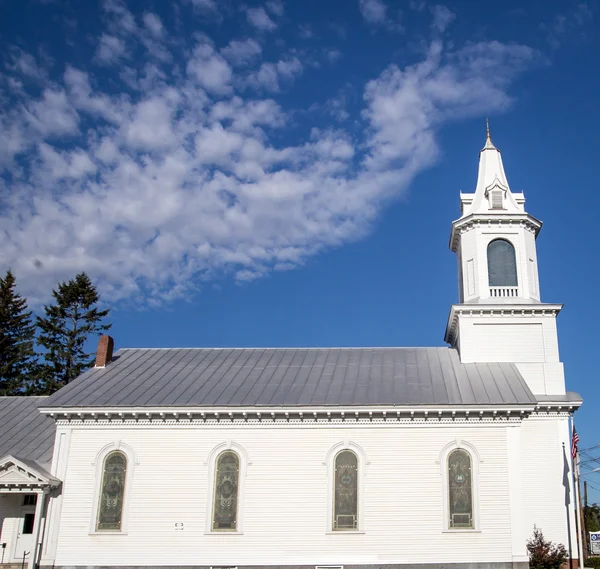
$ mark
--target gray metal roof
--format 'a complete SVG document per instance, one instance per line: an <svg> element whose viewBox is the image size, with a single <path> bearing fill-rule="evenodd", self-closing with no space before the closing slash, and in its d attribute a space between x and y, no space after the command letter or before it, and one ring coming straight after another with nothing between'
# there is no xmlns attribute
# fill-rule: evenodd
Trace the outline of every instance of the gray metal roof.
<svg viewBox="0 0 600 569"><path fill-rule="evenodd" d="M120 349L106 368L93 368L50 397L44 407L190 407L195 406L222 407L409 405L519 405L535 403L535 398L515 366L510 363L490 363L462 364L455 349L445 348L279 348L275 349Z"/></svg>
<svg viewBox="0 0 600 569"><path fill-rule="evenodd" d="M49 398L44 396L36 397L0 397L0 459L8 455L27 461L35 461L39 466L48 467L51 462L55 436L55 424L54 420L39 413L38 407L48 402Z"/></svg>

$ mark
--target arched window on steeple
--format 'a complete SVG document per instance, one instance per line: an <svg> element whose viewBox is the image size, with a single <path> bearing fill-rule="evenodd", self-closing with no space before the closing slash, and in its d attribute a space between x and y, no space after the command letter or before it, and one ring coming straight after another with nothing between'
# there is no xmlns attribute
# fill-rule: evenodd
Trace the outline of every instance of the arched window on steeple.
<svg viewBox="0 0 600 569"><path fill-rule="evenodd" d="M504 239L495 239L489 243L487 251L489 286L493 287L498 286L518 286L517 275L516 259L514 246L508 241Z"/></svg>

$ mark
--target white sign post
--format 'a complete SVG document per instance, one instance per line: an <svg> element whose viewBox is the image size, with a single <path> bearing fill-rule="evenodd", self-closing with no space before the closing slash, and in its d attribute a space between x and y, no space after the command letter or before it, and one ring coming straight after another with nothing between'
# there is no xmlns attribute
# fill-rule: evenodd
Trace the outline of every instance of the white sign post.
<svg viewBox="0 0 600 569"><path fill-rule="evenodd" d="M589 532L590 536L590 544L591 554L594 555L600 555L600 532Z"/></svg>

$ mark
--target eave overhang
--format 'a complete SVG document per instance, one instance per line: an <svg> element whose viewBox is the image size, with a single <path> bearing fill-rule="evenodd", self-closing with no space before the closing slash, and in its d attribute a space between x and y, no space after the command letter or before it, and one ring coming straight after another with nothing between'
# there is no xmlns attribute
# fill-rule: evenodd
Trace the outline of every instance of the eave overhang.
<svg viewBox="0 0 600 569"><path fill-rule="evenodd" d="M460 218L452 223L451 233L449 243L449 247L453 252L457 251L459 236L463 233L476 227L480 227L486 225L489 227L495 226L500 227L504 226L509 228L515 225L523 226L533 232L536 238L543 224L543 222L527 213L498 213L490 212L488 213L474 213Z"/></svg>
<svg viewBox="0 0 600 569"><path fill-rule="evenodd" d="M463 315L470 317L512 317L517 316L556 317L562 308L564 304L549 304L545 303L535 304L490 304L456 304L451 306L444 337L444 341L451 346L455 346L457 337L459 316Z"/></svg>
<svg viewBox="0 0 600 569"><path fill-rule="evenodd" d="M478 423L519 422L533 413L569 413L572 409L564 401L555 404L545 403L540 406L536 401L526 403L473 405L389 405L357 407L264 407L260 408L238 407L122 408L43 408L39 410L54 418L58 425L71 427L94 428L101 426L111 427L160 426L172 425L182 427L195 427L204 425L241 426L248 424L270 426L290 424L310 426L332 424L351 426L373 424L411 424Z"/></svg>

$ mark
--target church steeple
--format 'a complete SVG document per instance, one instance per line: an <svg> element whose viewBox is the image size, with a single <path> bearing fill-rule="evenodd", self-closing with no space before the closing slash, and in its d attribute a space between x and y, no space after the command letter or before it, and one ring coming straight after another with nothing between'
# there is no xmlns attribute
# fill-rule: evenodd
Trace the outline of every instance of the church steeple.
<svg viewBox="0 0 600 569"><path fill-rule="evenodd" d="M451 307L445 338L446 342L458 350L462 362L514 362L533 392L544 394L564 393L564 377L559 359L555 319L562 305L541 303L537 264L536 239L543 223L526 212L524 194L511 191L505 172L501 154L492 141L488 122L486 120L486 141L479 154L479 166L475 192L468 194L460 194L462 216L452 223L450 249L458 255L459 303Z"/></svg>
<svg viewBox="0 0 600 569"><path fill-rule="evenodd" d="M521 195L513 195L510 189L504 168L500 151L492 142L488 120L486 118L486 142L479 154L479 163L478 176L475 193L471 195L461 195L463 217L472 213L480 213L492 210L496 212L522 212L524 200Z"/></svg>
<svg viewBox="0 0 600 569"><path fill-rule="evenodd" d="M479 166L475 191L471 194L460 193L462 216L453 223L450 246L459 256L460 301L472 303L540 302L538 281L535 241L542 223L524 211L524 194L511 192L504 168L501 153L492 141L488 121L486 120L486 143L479 153Z"/></svg>

